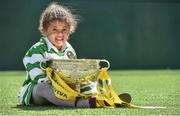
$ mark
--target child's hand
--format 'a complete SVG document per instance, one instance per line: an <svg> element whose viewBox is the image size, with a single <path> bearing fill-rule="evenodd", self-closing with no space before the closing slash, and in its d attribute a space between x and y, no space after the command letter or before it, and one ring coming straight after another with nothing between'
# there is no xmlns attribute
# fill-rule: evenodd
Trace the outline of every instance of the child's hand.
<svg viewBox="0 0 180 116"><path fill-rule="evenodd" d="M38 83L50 83L50 81L48 77L46 75L46 78L42 78L38 80Z"/></svg>
<svg viewBox="0 0 180 116"><path fill-rule="evenodd" d="M72 88L74 90L76 90L76 85L74 84L68 84L68 86Z"/></svg>

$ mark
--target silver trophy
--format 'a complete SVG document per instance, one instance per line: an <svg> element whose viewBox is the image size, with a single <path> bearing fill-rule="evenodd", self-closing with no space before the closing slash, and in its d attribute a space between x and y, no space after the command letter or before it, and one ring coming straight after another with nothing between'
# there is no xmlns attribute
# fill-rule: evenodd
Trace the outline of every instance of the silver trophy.
<svg viewBox="0 0 180 116"><path fill-rule="evenodd" d="M95 81L97 79L97 75L98 75L101 69L101 68L105 68L109 69L110 65L110 64L107 60L103 59L75 59L71 60L73 59L63 60L64 59L60 60L52 60L50 64L50 68L51 66L52 68L62 72L63 76L71 79L75 81L75 82L79 82L84 80L87 76L90 77L91 81Z"/></svg>
<svg viewBox="0 0 180 116"><path fill-rule="evenodd" d="M50 63L50 67L56 70L62 74L62 78L70 80L72 80L71 83L75 85L75 87L74 89L81 93L82 93L82 85L96 86L92 84L97 81L97 78L102 68L106 68L109 69L110 65L110 64L107 60L103 59L70 59L66 60L62 59L63 60L52 60ZM85 94L87 94L94 93L93 89L92 91L85 92ZM67 84L69 83L67 82L66 82Z"/></svg>

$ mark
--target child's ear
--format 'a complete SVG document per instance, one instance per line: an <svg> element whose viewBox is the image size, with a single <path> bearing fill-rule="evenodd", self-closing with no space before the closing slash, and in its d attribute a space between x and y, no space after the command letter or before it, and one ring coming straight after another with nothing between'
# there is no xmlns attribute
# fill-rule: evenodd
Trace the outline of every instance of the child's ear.
<svg viewBox="0 0 180 116"><path fill-rule="evenodd" d="M44 36L47 36L47 30L43 29L42 31Z"/></svg>

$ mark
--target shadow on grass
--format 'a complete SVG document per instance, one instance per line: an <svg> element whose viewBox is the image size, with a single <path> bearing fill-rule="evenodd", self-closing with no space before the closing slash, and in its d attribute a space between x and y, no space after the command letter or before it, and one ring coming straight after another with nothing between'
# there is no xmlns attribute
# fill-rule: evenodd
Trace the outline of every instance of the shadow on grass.
<svg viewBox="0 0 180 116"><path fill-rule="evenodd" d="M104 108L81 108L75 107L61 106L49 105L37 106L33 105L27 106L20 105L16 105L16 106L10 108L12 108L19 109L27 111L38 111L53 110L57 110L55 109L61 110L65 110L63 111L68 110L80 110L85 109L86 110L101 109L106 109ZM118 107L115 109L120 109L118 108L123 109L130 109L132 108ZM133 107L132 109L134 109Z"/></svg>
<svg viewBox="0 0 180 116"><path fill-rule="evenodd" d="M48 110L52 110L56 109L61 110L70 110L85 109L92 109L90 108L79 108L64 106L57 106L51 105L37 106L33 105L29 106L17 105L13 107L10 108L12 108L24 110L40 111Z"/></svg>

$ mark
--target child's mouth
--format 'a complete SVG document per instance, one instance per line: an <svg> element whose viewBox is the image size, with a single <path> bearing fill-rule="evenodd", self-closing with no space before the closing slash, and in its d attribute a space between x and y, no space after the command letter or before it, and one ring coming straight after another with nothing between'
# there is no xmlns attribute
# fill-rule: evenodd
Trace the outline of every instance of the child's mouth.
<svg viewBox="0 0 180 116"><path fill-rule="evenodd" d="M55 40L58 42L61 42L65 39L60 38Z"/></svg>

